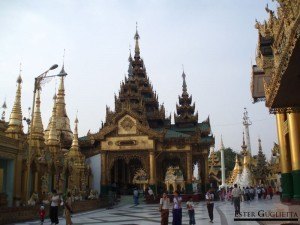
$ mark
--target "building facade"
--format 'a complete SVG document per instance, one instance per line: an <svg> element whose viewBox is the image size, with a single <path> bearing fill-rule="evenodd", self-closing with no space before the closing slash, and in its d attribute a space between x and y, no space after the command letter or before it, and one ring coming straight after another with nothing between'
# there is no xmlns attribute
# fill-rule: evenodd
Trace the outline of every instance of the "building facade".
<svg viewBox="0 0 300 225"><path fill-rule="evenodd" d="M266 10L269 15L269 19L261 23L257 21L255 26L258 30L258 38L256 64L252 68L252 78L251 89L254 102L264 100L271 113L276 115L279 150L281 169L281 181L283 192L282 197L283 201L289 201L300 202L300 114L299 110L300 106L300 95L299 76L300 66L299 62L300 52L300 1L285 0L277 0L279 5L276 13L267 7Z"/></svg>
<svg viewBox="0 0 300 225"><path fill-rule="evenodd" d="M195 113L195 103L192 104L192 98L187 91L186 76L184 71L182 75L183 79L182 92L179 98L179 102L176 106L176 112L174 115L174 124L171 123L171 115L166 117L164 105L159 103L157 94L154 90L146 71L144 62L140 55L139 39L140 37L137 31L134 37L135 43L134 57L129 56L129 64L128 75L121 84L119 94L115 96L115 109L106 108L106 118L103 125L97 133L89 134L81 139L83 143L82 147L84 152L101 152L101 192L106 193L111 185L117 185L121 193L126 193L135 186L145 187L148 186L157 191L168 190L170 191L178 189L186 192L192 192L192 183L194 166L198 165L202 188L203 192L208 182L208 161L209 149L214 143L214 137L212 136L209 118L201 123L198 122L198 113ZM174 186L174 182L169 186L168 174L173 174L176 179L183 179L180 184Z"/></svg>

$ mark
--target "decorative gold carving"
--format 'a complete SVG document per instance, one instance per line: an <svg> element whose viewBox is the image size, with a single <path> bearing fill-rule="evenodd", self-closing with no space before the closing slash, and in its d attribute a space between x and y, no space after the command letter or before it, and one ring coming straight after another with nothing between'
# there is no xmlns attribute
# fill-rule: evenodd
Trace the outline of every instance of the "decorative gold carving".
<svg viewBox="0 0 300 225"><path fill-rule="evenodd" d="M128 117L127 117L120 123L123 129L127 131L131 130L134 125L134 122Z"/></svg>
<svg viewBox="0 0 300 225"><path fill-rule="evenodd" d="M148 182L148 176L145 170L146 169L141 168L139 169L135 172L135 174L133 180L133 184L147 184Z"/></svg>
<svg viewBox="0 0 300 225"><path fill-rule="evenodd" d="M117 140L116 145L121 146L128 146L137 145L137 141L135 140L124 140L122 141L118 141Z"/></svg>
<svg viewBox="0 0 300 225"><path fill-rule="evenodd" d="M267 6L266 10L269 14L269 19L263 23L256 22L255 26L259 32L259 41L256 61L258 66L263 69L266 75L270 77L269 82L264 82L266 98L266 105L270 108L272 108L274 101L280 87L282 78L285 73L297 42L300 36L300 1L284 1L278 0L279 6L277 9L277 16ZM261 38L269 41L272 49L272 54L264 55L260 48L260 42Z"/></svg>

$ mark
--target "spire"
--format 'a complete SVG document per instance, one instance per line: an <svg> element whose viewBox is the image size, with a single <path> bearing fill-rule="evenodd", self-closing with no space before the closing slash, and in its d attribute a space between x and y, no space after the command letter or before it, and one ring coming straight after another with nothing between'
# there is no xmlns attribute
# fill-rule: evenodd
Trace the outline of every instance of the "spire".
<svg viewBox="0 0 300 225"><path fill-rule="evenodd" d="M58 145L59 143L57 131L56 126L56 104L57 98L56 93L53 98L54 102L50 124L50 128L48 136L46 140L46 144L51 145Z"/></svg>
<svg viewBox="0 0 300 225"><path fill-rule="evenodd" d="M247 150L247 145L245 143L245 135L243 131L243 142L241 147L244 152Z"/></svg>
<svg viewBox="0 0 300 225"><path fill-rule="evenodd" d="M262 151L261 139L259 137L258 139L259 147L259 151Z"/></svg>
<svg viewBox="0 0 300 225"><path fill-rule="evenodd" d="M33 113L32 130L33 134L37 136L43 137L43 132L44 132L42 120L41 116L40 105L41 101L40 100L40 89L37 89L36 97L35 102L35 109Z"/></svg>
<svg viewBox="0 0 300 225"><path fill-rule="evenodd" d="M6 100L4 100L4 102L2 106L3 112L2 113L1 120L4 121L5 121L5 115L7 107L6 102Z"/></svg>
<svg viewBox="0 0 300 225"><path fill-rule="evenodd" d="M84 156L79 149L78 132L78 119L76 114L75 125L73 138L72 145L69 152L68 151L67 156L69 159L73 159L76 165L84 165L85 161L85 157Z"/></svg>
<svg viewBox="0 0 300 225"><path fill-rule="evenodd" d="M253 124L252 123L249 118L247 108L244 108L243 118L243 122L246 138L247 147L250 155L251 157L251 146L250 137L249 126Z"/></svg>
<svg viewBox="0 0 300 225"><path fill-rule="evenodd" d="M17 89L14 104L11 112L8 126L7 133L19 133L19 134L23 133L22 117L21 100L21 85L22 81L21 72L21 63L20 65L20 71L19 75L17 79Z"/></svg>
<svg viewBox="0 0 300 225"><path fill-rule="evenodd" d="M57 116L66 116L65 99L65 95L64 80L64 76L61 76L60 81L60 82L57 95L56 106L56 112ZM65 73L64 68L64 66L63 66L61 71L60 74Z"/></svg>
<svg viewBox="0 0 300 225"><path fill-rule="evenodd" d="M196 125L198 121L198 116L197 112L195 115L195 103L192 104L192 96L189 96L188 92L187 94L186 75L183 69L182 77L183 79L182 89L182 93L180 97L179 95L179 104L180 105L176 104L176 108L177 114L175 114L175 124L178 126L184 126L184 124Z"/></svg>
<svg viewBox="0 0 300 225"><path fill-rule="evenodd" d="M133 61L131 54L131 49L129 49L129 58L128 59L129 63L128 70L128 76L131 77L132 77L133 73L132 59Z"/></svg>
<svg viewBox="0 0 300 225"><path fill-rule="evenodd" d="M57 94L56 100L56 104L55 109L56 107L56 129L58 133L59 131L61 138L61 142L64 148L69 148L72 142L73 136L70 126L70 122L66 111L65 94L64 79L67 74L65 71L64 66L64 62L61 70L59 74L57 75L60 77L60 81ZM50 128L50 123L51 125L52 118L50 118L50 120L46 130L45 131L45 137L49 136Z"/></svg>
<svg viewBox="0 0 300 225"><path fill-rule="evenodd" d="M236 154L235 161L235 165L233 170L236 171L234 170L239 170L240 168L239 160L238 155L239 154Z"/></svg>
<svg viewBox="0 0 300 225"><path fill-rule="evenodd" d="M225 149L222 136L221 134L221 141L220 146L220 150L224 150Z"/></svg>
<svg viewBox="0 0 300 225"><path fill-rule="evenodd" d="M139 43L138 39L139 41L140 37L138 33L137 25L137 21L136 24L136 32L134 37L135 41L135 56L133 57L138 58L140 57L140 52Z"/></svg>
<svg viewBox="0 0 300 225"><path fill-rule="evenodd" d="M57 95L56 106L56 116L60 117L64 117L68 115L66 114L65 101L65 92L64 83L64 79L67 74L65 71L64 67L65 49L64 50L63 59L63 63L62 68L59 74L58 75L60 78L60 82Z"/></svg>
<svg viewBox="0 0 300 225"><path fill-rule="evenodd" d="M72 148L72 149L77 150L78 150L79 145L78 142L78 121L79 123L77 116L76 117L75 122L75 126L73 135Z"/></svg>
<svg viewBox="0 0 300 225"><path fill-rule="evenodd" d="M224 187L226 186L225 179L226 179L225 176L225 161L224 150L225 148L223 143L222 134L221 137L221 149L220 147L221 155L221 178L222 182L221 186Z"/></svg>
<svg viewBox="0 0 300 225"><path fill-rule="evenodd" d="M235 164L236 166L239 162L238 158L238 154L236 154L235 160Z"/></svg>
<svg viewBox="0 0 300 225"><path fill-rule="evenodd" d="M187 87L186 81L185 77L186 79L186 74L184 73L184 69L182 74L183 82L182 88L183 94L187 94Z"/></svg>

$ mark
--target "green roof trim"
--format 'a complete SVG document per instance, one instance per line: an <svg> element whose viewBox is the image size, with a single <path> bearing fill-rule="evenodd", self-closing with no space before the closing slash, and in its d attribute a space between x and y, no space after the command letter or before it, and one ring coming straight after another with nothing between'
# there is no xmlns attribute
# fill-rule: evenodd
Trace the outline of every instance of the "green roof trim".
<svg viewBox="0 0 300 225"><path fill-rule="evenodd" d="M77 138L80 140L78 141L85 141L89 140L88 136L85 136Z"/></svg>
<svg viewBox="0 0 300 225"><path fill-rule="evenodd" d="M167 130L166 135L165 133L165 138L183 138L190 137L190 135L179 132L172 130Z"/></svg>

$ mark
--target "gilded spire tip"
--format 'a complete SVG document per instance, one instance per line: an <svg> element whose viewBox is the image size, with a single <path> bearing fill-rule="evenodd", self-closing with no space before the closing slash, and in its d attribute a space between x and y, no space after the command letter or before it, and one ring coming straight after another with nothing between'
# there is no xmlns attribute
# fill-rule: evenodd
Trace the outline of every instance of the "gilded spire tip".
<svg viewBox="0 0 300 225"><path fill-rule="evenodd" d="M78 117L78 109L76 113L75 123L78 123L79 122Z"/></svg>

